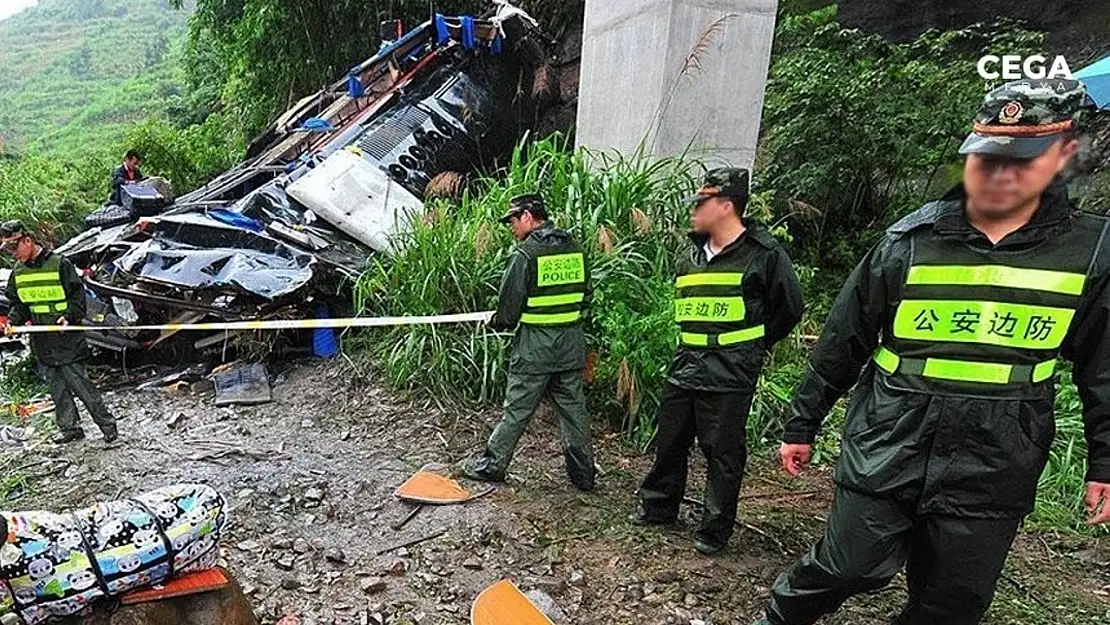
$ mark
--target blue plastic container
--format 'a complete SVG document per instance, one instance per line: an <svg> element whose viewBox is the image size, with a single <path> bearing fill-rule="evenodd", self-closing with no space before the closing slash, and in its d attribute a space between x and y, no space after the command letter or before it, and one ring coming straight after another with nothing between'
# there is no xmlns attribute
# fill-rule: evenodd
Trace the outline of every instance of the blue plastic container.
<svg viewBox="0 0 1110 625"><path fill-rule="evenodd" d="M313 330L313 347L314 355L321 358L331 358L337 355L340 351L338 338L333 328L318 328ZM317 319L325 319L330 318L326 306L317 306L315 311Z"/></svg>

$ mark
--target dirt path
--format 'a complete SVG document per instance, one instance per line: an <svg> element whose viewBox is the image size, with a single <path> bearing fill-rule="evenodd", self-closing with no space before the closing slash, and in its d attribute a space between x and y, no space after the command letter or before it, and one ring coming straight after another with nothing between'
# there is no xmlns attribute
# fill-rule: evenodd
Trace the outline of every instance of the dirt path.
<svg viewBox="0 0 1110 625"><path fill-rule="evenodd" d="M26 470L31 476L24 497L4 504L17 509L74 507L179 481L205 481L225 494L231 507L229 536L224 543L225 560L252 594L258 615L270 624L284 615L297 615L302 625L382 623L431 625L468 623L469 604L481 589L506 576L525 590L540 589L566 614L562 622L579 625L748 624L756 615L775 576L819 537L830 490L826 472L819 471L802 481L786 481L762 459L752 461L743 497L740 528L727 554L711 560L696 555L682 532L632 528L624 520L649 459L627 455L614 437L599 441L598 460L605 472L598 491L584 496L566 485L550 412L539 415L516 458L509 484L488 497L464 506L426 509L398 532L389 527L406 516L410 508L391 495L407 476L425 464L454 462L481 444L497 415L449 411L400 399L355 376L345 366L295 366L277 377L274 403L255 407L215 408L211 394L175 396L157 392L120 392L108 398L119 415L125 444L105 450L97 439L28 457L14 466L49 458L55 460ZM988 623L1105 623L1110 617L1110 547L1091 540L1026 534L1014 551ZM905 596L901 580L886 591L853 601L829 623L869 625L888 622ZM444 535L414 547L377 555L386 548L444 531Z"/></svg>

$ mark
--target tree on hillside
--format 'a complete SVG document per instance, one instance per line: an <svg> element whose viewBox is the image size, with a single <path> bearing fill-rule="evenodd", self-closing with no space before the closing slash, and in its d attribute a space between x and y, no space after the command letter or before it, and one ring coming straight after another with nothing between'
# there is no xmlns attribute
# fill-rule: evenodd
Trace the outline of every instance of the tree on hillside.
<svg viewBox="0 0 1110 625"><path fill-rule="evenodd" d="M92 70L92 50L87 42L75 50L72 54L69 65L70 74L75 78L80 79L88 77Z"/></svg>

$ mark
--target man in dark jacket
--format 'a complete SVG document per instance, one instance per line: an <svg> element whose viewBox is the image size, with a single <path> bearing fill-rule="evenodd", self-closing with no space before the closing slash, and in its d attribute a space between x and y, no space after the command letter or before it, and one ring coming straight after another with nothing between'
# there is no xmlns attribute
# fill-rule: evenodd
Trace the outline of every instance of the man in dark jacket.
<svg viewBox="0 0 1110 625"><path fill-rule="evenodd" d="M489 326L496 330L514 330L503 419L490 437L484 455L463 463L462 474L472 479L488 481L503 481L516 447L541 400L548 393L553 400L559 420L567 471L570 481L581 490L593 490L595 483L594 459L583 385L586 344L582 321L585 310L589 275L582 250L569 234L549 222L543 200L537 195L525 195L512 199L508 213L500 221L510 226L516 239L523 242L511 255L500 289L498 309Z"/></svg>
<svg viewBox="0 0 1110 625"><path fill-rule="evenodd" d="M86 299L83 283L70 260L42 248L25 229L21 222L13 220L0 225L3 250L12 254L19 261L8 281L6 294L11 303L6 333L10 334L17 325L68 325L81 323L86 314ZM105 442L109 444L118 438L116 422L105 406L99 393L87 377L84 364L89 354L85 336L78 332L31 334L31 348L48 383L55 406L56 420L60 433L53 441L59 445L83 439L85 435L79 424L74 394L82 401L103 433Z"/></svg>
<svg viewBox="0 0 1110 625"><path fill-rule="evenodd" d="M804 625L836 610L851 595L883 588L905 565L910 599L896 622L902 625L972 625L980 622L990 604L1009 549L1024 517L1033 510L1036 490L1054 435L1055 366L1058 355L1071 360L1084 411L1089 454L1086 501L1092 525L1110 522L1110 280L1110 242L1107 219L1076 212L1059 177L1078 149L1077 122L1090 102L1082 83L1051 80L1012 82L990 92L960 153L967 154L964 184L895 224L852 274L837 299L794 400L781 451L784 469L795 476L809 462L813 440L830 407L859 379L848 412L836 476L837 489L824 538L788 572L775 581L764 625Z"/></svg>
<svg viewBox="0 0 1110 625"><path fill-rule="evenodd" d="M120 167L113 170L111 179L110 194L108 201L109 204L117 205L121 204L121 190L123 186L140 182L145 179L140 170L141 158L138 152L134 150L130 150L126 154L123 162Z"/></svg>
<svg viewBox="0 0 1110 625"><path fill-rule="evenodd" d="M793 266L784 249L762 225L743 217L749 196L749 173L742 169L721 168L708 172L704 185L693 198L691 246L678 260L675 311L680 330L679 345L670 368L660 410L655 463L640 488L640 507L631 517L633 524L668 524L676 520L685 491L689 451L696 438L708 464L704 512L693 540L698 551L707 555L723 550L733 532L741 483L746 463L746 421L766 353L798 324L804 312L803 298Z"/></svg>

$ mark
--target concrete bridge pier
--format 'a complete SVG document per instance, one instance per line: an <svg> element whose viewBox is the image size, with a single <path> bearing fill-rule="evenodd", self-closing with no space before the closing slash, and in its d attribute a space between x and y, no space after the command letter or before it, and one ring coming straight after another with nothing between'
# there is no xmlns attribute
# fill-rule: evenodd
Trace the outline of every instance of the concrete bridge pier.
<svg viewBox="0 0 1110 625"><path fill-rule="evenodd" d="M642 147L650 156L665 157L686 153L712 166L724 164L750 168L754 162L777 9L777 0L587 0L580 82L577 144L601 151L615 150L628 157Z"/></svg>

